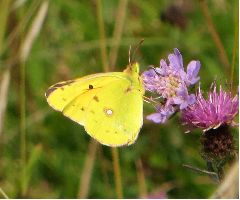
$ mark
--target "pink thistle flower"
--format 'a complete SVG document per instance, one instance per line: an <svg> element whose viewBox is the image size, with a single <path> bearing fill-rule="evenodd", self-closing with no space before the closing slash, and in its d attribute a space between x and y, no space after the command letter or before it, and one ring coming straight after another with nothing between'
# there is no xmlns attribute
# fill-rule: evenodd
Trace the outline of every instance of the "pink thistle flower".
<svg viewBox="0 0 240 200"><path fill-rule="evenodd" d="M209 91L207 100L204 98L200 89L196 97L196 102L193 104L182 110L182 119L185 124L193 127L200 128L204 130L204 132L212 129L216 129L223 125L234 125L233 119L237 115L239 106L239 100L238 95L232 96L231 92L227 92L223 90L221 86L219 92L217 92L216 85L214 85L213 91Z"/></svg>

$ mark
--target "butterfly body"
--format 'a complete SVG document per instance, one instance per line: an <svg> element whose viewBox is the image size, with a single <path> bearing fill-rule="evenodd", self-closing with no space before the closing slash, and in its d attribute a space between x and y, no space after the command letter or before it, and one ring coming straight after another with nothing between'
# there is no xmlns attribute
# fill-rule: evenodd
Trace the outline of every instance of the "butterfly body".
<svg viewBox="0 0 240 200"><path fill-rule="evenodd" d="M137 63L130 65L122 72L118 72L100 73L87 76L77 79L58 83L50 87L45 94L49 105L58 111L62 112L65 116L82 125L83 125L87 133L101 143L110 146L118 146L129 145L135 142L143 122L143 99L144 89L141 78L139 75L139 67Z"/></svg>

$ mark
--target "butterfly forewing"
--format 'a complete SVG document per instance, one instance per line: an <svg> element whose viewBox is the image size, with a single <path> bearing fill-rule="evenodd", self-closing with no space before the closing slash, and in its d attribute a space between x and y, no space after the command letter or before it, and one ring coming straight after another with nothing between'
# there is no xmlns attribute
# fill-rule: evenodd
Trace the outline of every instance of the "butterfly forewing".
<svg viewBox="0 0 240 200"><path fill-rule="evenodd" d="M105 86L106 85L111 84L112 81L117 80L120 78L122 73L114 72L116 73L103 73L95 74L83 77L78 79L60 82L50 87L45 94L47 101L51 107L52 107L56 110L62 112L65 107L73 101L80 95L87 92L92 89L97 87L100 88Z"/></svg>

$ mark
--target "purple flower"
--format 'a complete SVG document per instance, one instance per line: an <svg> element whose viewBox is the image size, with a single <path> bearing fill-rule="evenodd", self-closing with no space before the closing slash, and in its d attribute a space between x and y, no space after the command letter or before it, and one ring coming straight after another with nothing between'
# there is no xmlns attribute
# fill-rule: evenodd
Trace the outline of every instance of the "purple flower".
<svg viewBox="0 0 240 200"><path fill-rule="evenodd" d="M221 86L219 92L216 91L216 85L214 85L213 91L209 92L207 100L204 98L200 90L200 88L196 98L196 102L192 105L183 110L182 111L182 119L185 124L194 127L202 128L205 132L210 129L215 129L223 125L233 124L233 120L238 111L239 102L238 95L232 98L232 94L223 90Z"/></svg>
<svg viewBox="0 0 240 200"><path fill-rule="evenodd" d="M170 116L175 112L174 108L170 105L171 106L164 106L164 107L159 105L156 107L156 111L158 112L149 115L148 114L147 119L152 121L156 123L165 123Z"/></svg>
<svg viewBox="0 0 240 200"><path fill-rule="evenodd" d="M158 113L153 113L146 118L158 123L163 123L178 109L184 109L195 102L195 94L188 94L188 87L195 84L199 79L197 76L200 68L200 61L192 61L188 64L187 68L187 72L184 71L183 60L179 50L175 48L174 50L174 54L169 54L168 59L169 63L162 59L160 61L160 67L154 68L152 66L150 70L146 71L142 74L142 78L144 83L145 89L153 93L157 94L159 99L166 103L155 106Z"/></svg>
<svg viewBox="0 0 240 200"><path fill-rule="evenodd" d="M156 86L157 83L158 85L159 79L157 75L156 77L156 72L152 69L149 70L144 72L143 72L142 76L144 80L145 78L146 83L145 85L145 89L149 91L155 92Z"/></svg>
<svg viewBox="0 0 240 200"><path fill-rule="evenodd" d="M186 87L180 87L177 91L177 96L173 98L174 105L175 104L180 106L180 110L185 109L187 106L192 104L195 103L195 96L194 94L188 95L188 92Z"/></svg>
<svg viewBox="0 0 240 200"><path fill-rule="evenodd" d="M187 85L192 85L196 83L198 80L199 82L200 77L197 77L201 65L199 61L192 61L188 64L187 68L187 72L186 76L185 81Z"/></svg>

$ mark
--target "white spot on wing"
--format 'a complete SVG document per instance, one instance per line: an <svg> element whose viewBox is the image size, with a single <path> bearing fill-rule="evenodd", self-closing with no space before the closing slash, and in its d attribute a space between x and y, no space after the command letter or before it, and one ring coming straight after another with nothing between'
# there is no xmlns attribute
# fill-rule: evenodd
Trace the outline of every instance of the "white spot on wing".
<svg viewBox="0 0 240 200"><path fill-rule="evenodd" d="M112 115L113 113L114 112L110 109L106 110L106 112L108 115Z"/></svg>
<svg viewBox="0 0 240 200"><path fill-rule="evenodd" d="M113 114L113 110L109 108L105 108L104 111L104 113L108 116L112 116Z"/></svg>

